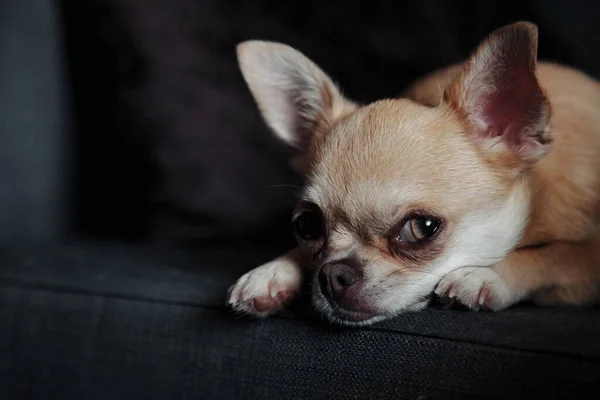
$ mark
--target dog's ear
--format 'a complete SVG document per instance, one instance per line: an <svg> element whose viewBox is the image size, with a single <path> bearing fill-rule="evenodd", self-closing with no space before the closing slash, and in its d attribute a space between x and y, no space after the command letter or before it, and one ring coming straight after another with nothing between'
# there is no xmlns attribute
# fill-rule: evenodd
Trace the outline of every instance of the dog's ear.
<svg viewBox="0 0 600 400"><path fill-rule="evenodd" d="M536 68L538 37L537 26L527 22L518 22L496 30L480 45L465 65L461 75L447 89L444 95L445 101L469 124L469 132L475 132L475 138L484 149L496 152L509 150L521 164L532 165L548 152L551 140L547 127L550 115L550 106L536 76Z"/></svg>
<svg viewBox="0 0 600 400"><path fill-rule="evenodd" d="M266 123L279 138L300 152L305 150L314 134L325 129L341 116L352 111L356 107L354 103L344 98L329 77L316 65L300 52L284 44L262 41L246 41L237 46L238 61L243 75Z"/></svg>

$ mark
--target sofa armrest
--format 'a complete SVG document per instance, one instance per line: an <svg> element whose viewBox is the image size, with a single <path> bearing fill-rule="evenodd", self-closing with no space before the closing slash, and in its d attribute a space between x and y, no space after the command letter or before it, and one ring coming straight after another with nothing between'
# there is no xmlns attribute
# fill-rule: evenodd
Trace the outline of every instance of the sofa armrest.
<svg viewBox="0 0 600 400"><path fill-rule="evenodd" d="M68 162L67 153L66 91L65 87L62 38L58 2L39 0L6 0L0 8L0 24L2 31L0 38L0 243L46 241L60 235L65 227L65 194L64 165Z"/></svg>

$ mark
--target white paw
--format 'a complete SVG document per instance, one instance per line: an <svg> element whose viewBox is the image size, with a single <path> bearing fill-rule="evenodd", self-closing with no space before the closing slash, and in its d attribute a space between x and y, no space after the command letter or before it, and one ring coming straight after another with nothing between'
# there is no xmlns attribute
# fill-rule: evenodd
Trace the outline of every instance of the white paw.
<svg viewBox="0 0 600 400"><path fill-rule="evenodd" d="M301 271L297 264L286 258L281 258L263 265L243 275L228 291L228 304L236 311L258 317L265 317L277 311L289 300L296 296L300 289L301 281Z"/></svg>
<svg viewBox="0 0 600 400"><path fill-rule="evenodd" d="M458 302L460 304L472 310L476 310L483 309L493 311L499 311L509 306L514 303L510 288L500 276L490 267L464 267L453 271L444 276L435 289L435 294L440 298Z"/></svg>

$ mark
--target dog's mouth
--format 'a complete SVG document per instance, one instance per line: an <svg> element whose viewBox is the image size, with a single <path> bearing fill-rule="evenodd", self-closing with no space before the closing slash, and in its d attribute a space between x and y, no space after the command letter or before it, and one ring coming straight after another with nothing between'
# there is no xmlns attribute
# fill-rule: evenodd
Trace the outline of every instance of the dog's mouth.
<svg viewBox="0 0 600 400"><path fill-rule="evenodd" d="M324 295L318 287L313 291L312 302L317 312L327 319L329 321L340 325L351 326L362 326L369 325L387 318L388 316L380 314L373 310L368 309L356 310L349 310L341 307Z"/></svg>
<svg viewBox="0 0 600 400"><path fill-rule="evenodd" d="M321 292L319 288L314 288L312 296L312 302L315 309L324 318L330 322L344 326L367 326L388 319L405 312L418 311L422 310L429 306L433 298L432 294L419 298L410 306L393 313L381 313L371 308L364 308L360 310L349 310L341 307L329 299Z"/></svg>

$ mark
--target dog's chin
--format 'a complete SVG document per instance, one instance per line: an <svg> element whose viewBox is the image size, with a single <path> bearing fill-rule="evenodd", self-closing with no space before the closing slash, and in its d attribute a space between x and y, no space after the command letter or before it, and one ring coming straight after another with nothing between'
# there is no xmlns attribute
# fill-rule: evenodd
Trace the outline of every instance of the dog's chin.
<svg viewBox="0 0 600 400"><path fill-rule="evenodd" d="M333 305L327 300L323 299L322 302L314 302L315 306L319 311L329 322L344 326L365 326L370 325L388 318L388 316L371 313L346 310L339 307L340 306Z"/></svg>
<svg viewBox="0 0 600 400"><path fill-rule="evenodd" d="M375 311L357 311L344 309L334 304L329 300L319 291L314 291L312 297L313 307L327 320L332 323L343 326L355 327L366 326L385 320L406 312L415 311L419 311L427 307L428 301L419 301L410 306L390 313L379 313Z"/></svg>

